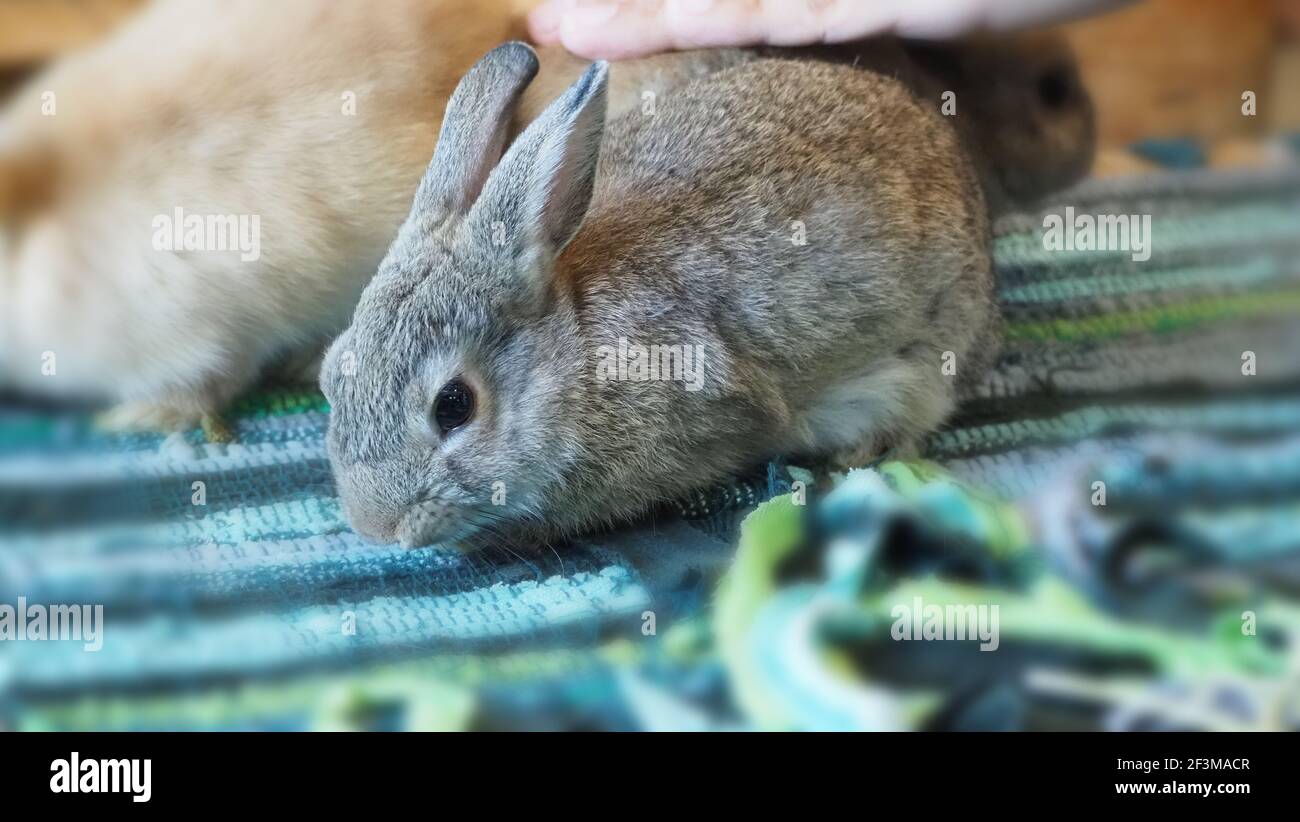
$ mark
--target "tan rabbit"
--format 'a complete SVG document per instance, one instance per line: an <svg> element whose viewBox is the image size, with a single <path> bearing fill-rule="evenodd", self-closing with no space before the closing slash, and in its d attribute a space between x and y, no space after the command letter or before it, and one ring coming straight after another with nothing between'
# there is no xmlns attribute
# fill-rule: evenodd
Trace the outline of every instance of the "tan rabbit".
<svg viewBox="0 0 1300 822"><path fill-rule="evenodd" d="M115 424L169 427L190 424L250 385L267 365L321 346L342 327L406 212L435 141L443 107L458 78L484 50L512 36L517 24L512 0L386 0L381 7L361 0L159 0L108 40L37 77L0 116L0 388L124 402L110 418Z"/></svg>
<svg viewBox="0 0 1300 822"><path fill-rule="evenodd" d="M498 534L559 535L622 520L779 454L837 458L856 465L890 449L906 449L948 417L961 383L978 379L997 352L989 226L976 176L951 123L890 77L817 61L755 59L690 82L661 100L653 117L631 111L605 125L608 66L594 63L504 151L519 98L539 69L533 50L516 42L495 48L466 75L450 101L437 148L408 218L322 368L321 385L333 407L327 445L342 501L355 530L373 540L466 546Z"/></svg>

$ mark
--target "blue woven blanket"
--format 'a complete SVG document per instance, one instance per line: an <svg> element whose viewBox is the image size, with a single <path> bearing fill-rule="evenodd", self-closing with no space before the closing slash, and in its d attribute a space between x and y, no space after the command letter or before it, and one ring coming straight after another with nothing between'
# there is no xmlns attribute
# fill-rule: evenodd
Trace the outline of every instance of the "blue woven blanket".
<svg viewBox="0 0 1300 822"><path fill-rule="evenodd" d="M452 551L367 545L349 531L332 488L323 442L329 408L313 388L262 389L231 410L232 444L213 443L199 430L166 436L104 434L84 412L0 401L0 602L99 604L105 612L103 649L88 653L79 642L0 641L0 724L20 728L592 727L744 727L754 719L734 696L737 673L715 646L712 598L735 550L738 522L755 503L788 491L801 473L777 464L687 499L646 525L523 553L502 548L467 556ZM997 225L997 256L1009 345L996 370L967 400L958 419L932 439L926 456L958 481L1009 503L1036 523L1026 542L1062 579L1099 603L1114 594L1097 559L1152 516L1212 566L1267 568L1270 596L1288 601L1300 588L1300 331L1300 174L1226 175L1194 171L1111 184L1093 183L1058 199L1081 211L1153 214L1152 260L1135 263L1127 253L1047 251L1042 245L1042 214L1013 215ZM1120 506L1104 518L1083 504L1098 476ZM1256 371L1243 374L1245 351L1253 352Z"/></svg>

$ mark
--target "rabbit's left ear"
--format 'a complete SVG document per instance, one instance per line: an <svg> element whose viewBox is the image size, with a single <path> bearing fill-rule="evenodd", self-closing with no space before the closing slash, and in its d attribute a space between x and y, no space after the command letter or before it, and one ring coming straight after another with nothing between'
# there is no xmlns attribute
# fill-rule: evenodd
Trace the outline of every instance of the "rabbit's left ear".
<svg viewBox="0 0 1300 822"><path fill-rule="evenodd" d="M590 206L605 119L608 66L604 61L593 63L569 89L546 109L513 144L490 177L471 213L470 223L498 237L497 227L503 228L511 254L557 255L577 232Z"/></svg>

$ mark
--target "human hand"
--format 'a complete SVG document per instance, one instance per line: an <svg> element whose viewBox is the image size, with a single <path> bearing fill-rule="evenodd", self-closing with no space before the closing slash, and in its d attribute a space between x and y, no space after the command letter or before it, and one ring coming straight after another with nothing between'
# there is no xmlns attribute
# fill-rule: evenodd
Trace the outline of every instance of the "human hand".
<svg viewBox="0 0 1300 822"><path fill-rule="evenodd" d="M921 38L947 38L983 29L998 30L1061 22L1123 5L1132 0L544 0L529 16L530 33L539 44L562 43L570 52L592 59L622 59L675 49L760 45L789 46L842 42L885 33Z"/></svg>

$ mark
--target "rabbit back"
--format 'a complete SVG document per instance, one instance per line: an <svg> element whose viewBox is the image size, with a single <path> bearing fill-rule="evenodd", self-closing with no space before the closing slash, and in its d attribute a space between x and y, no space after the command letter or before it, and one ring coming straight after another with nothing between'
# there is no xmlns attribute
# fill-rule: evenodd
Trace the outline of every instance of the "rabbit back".
<svg viewBox="0 0 1300 822"><path fill-rule="evenodd" d="M652 413L671 416L660 424L694 431L711 409L726 408L724 430L704 432L713 449L731 432L738 441L769 451L831 452L870 440L873 448L900 444L939 424L951 409L957 385L982 373L996 347L989 232L978 180L950 124L896 80L843 65L763 58L688 85L663 100L654 116L630 113L608 125L591 209L561 261L575 290L585 333L596 346L624 338L650 344L701 344L710 374L704 390Z"/></svg>

